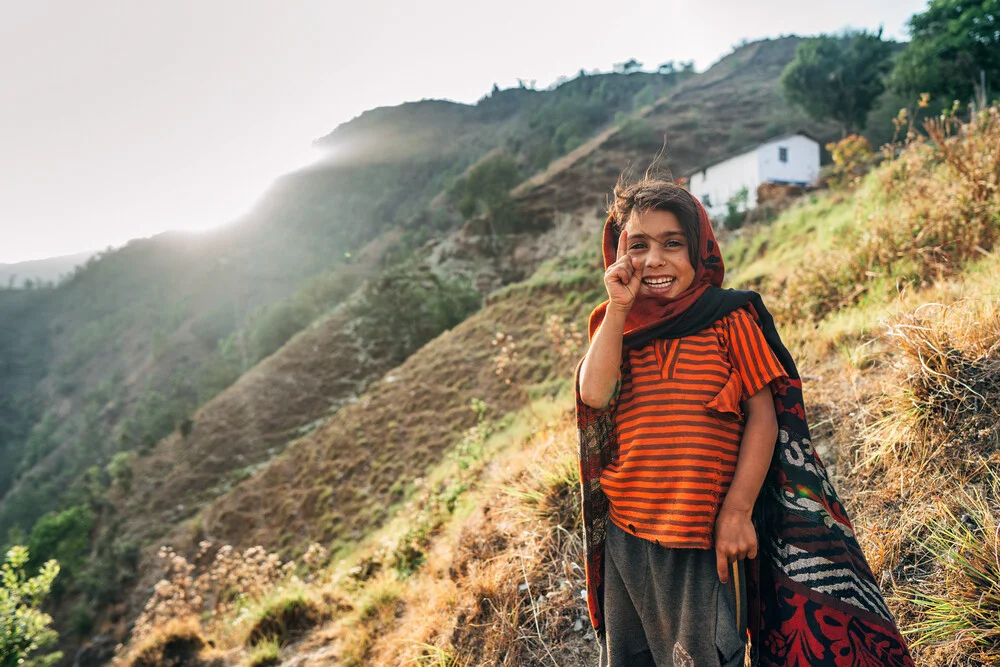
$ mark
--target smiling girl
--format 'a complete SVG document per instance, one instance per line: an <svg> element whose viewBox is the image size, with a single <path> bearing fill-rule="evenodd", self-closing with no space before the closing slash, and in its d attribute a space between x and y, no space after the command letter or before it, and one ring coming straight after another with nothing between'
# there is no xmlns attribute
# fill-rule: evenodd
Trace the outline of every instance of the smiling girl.
<svg viewBox="0 0 1000 667"><path fill-rule="evenodd" d="M694 196L671 182L646 178L634 185L618 184L603 235L607 300L590 315L591 346L577 373L577 407L587 560L588 601L594 626L603 638L601 665L706 667L742 665L749 633L753 665L912 665L840 503L809 440L797 371L757 293L721 289L725 268L707 214Z"/></svg>

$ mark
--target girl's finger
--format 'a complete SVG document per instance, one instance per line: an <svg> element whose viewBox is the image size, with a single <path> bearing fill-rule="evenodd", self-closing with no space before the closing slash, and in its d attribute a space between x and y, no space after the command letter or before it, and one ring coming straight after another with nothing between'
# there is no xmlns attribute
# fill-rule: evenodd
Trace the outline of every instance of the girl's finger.
<svg viewBox="0 0 1000 667"><path fill-rule="evenodd" d="M627 256L627 244L628 238L627 231L623 229L619 237L618 241L617 252L617 256L616 261L620 261L623 257Z"/></svg>
<svg viewBox="0 0 1000 667"><path fill-rule="evenodd" d="M719 549L716 550L717 562L717 573L719 576L720 582L724 584L729 582L728 581L729 562L727 556L722 553Z"/></svg>

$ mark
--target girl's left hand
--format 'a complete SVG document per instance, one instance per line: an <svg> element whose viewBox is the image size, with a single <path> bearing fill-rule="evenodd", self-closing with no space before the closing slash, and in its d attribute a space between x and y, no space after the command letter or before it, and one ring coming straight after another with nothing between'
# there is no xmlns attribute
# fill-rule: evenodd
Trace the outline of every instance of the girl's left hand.
<svg viewBox="0 0 1000 667"><path fill-rule="evenodd" d="M728 583L729 578L730 564L744 558L756 558L758 545L756 532L750 517L751 512L727 508L723 506L718 515L715 525L715 546L717 561L717 572L722 583Z"/></svg>

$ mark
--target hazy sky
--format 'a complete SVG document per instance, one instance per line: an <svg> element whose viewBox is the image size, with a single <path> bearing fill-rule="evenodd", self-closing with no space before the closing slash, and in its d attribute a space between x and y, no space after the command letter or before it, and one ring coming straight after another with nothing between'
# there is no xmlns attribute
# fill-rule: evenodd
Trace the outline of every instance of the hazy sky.
<svg viewBox="0 0 1000 667"><path fill-rule="evenodd" d="M310 142L368 108L427 98L474 102L497 83L506 89L522 78L543 87L580 69L608 71L614 63L634 57L651 69L667 60L693 60L701 72L743 39L884 26L886 36L905 40L905 19L926 6L925 0L841 0L835 3L786 0L752 3L740 0L596 2L589 0L508 0L488 3L465 0L388 1L224 0L30 0L0 0L0 263L106 247L168 229L203 229L226 222L246 210L276 176L315 158Z"/></svg>

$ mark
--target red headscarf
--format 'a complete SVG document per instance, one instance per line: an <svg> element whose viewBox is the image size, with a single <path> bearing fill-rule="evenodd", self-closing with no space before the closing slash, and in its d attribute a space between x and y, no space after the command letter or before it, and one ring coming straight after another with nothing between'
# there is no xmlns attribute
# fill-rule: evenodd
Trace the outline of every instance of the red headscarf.
<svg viewBox="0 0 1000 667"><path fill-rule="evenodd" d="M699 212L700 244L694 278L686 290L676 297L654 296L637 296L626 318L624 335L638 333L679 317L711 286L721 287L725 273L724 263L708 215L699 201L692 195ZM615 233L613 216L609 216L605 224L603 234L603 255L605 270L617 260L617 244L619 235ZM589 333L592 338L602 322L609 302L605 301L592 312L589 323Z"/></svg>

